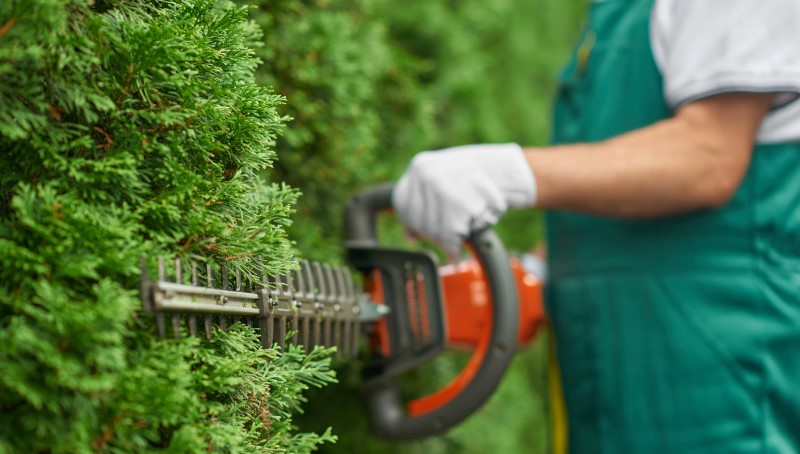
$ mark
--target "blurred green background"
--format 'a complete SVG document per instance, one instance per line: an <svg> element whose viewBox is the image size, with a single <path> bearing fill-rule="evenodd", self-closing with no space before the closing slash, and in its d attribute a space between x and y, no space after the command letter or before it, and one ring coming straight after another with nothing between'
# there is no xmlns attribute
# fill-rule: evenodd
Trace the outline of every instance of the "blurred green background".
<svg viewBox="0 0 800 454"><path fill-rule="evenodd" d="M513 142L534 146L547 144L556 74L568 55L584 18L587 0L299 0L258 0L250 16L264 31L259 80L287 98L285 114L292 118L278 144L279 159L271 178L286 182L302 191L291 234L302 257L341 262L342 214L344 203L356 190L374 182L397 179L415 152L463 144ZM501 387L486 407L446 436L414 443L391 444L371 437L362 412L357 363L339 365L339 384L311 393L300 429L319 431L331 425L340 441L321 447L325 453L483 453L492 451L514 453L546 452L548 442L545 364L547 347L543 339L517 356ZM498 227L509 249L526 252L542 240L542 224L537 211L509 213ZM464 358L450 353L410 377L405 384L411 394L435 387L454 373Z"/></svg>

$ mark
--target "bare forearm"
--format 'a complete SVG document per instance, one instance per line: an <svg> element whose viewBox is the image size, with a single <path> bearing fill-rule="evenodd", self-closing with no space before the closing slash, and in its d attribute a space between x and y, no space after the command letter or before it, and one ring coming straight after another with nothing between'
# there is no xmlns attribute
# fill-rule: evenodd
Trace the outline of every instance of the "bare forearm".
<svg viewBox="0 0 800 454"><path fill-rule="evenodd" d="M527 149L526 156L536 176L539 190L539 207L570 210L605 216L640 218L663 216L714 207L719 203L719 193L731 180L721 168L714 169L713 159L712 152L685 135L678 124L669 121L601 143L570 145L548 149Z"/></svg>
<svg viewBox="0 0 800 454"><path fill-rule="evenodd" d="M659 217L721 206L734 194L747 169L756 131L770 103L770 98L755 98L756 121L748 121L747 112L725 112L722 116L691 111L640 130L598 144L578 144L543 149L531 148L525 150L527 159L536 176L538 188L538 206L551 209L564 209L605 216L632 218ZM726 132L732 123L741 125L735 133ZM761 95L731 95L733 102L739 97L757 97ZM724 99L720 108L727 107Z"/></svg>

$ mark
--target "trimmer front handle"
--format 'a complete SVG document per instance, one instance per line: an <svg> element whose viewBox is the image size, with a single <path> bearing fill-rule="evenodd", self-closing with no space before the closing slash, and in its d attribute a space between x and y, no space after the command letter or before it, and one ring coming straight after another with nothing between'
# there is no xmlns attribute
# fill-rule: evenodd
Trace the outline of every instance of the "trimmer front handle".
<svg viewBox="0 0 800 454"><path fill-rule="evenodd" d="M346 228L348 257L352 265L361 271L370 283L374 295L377 287L390 309L385 322L378 326L380 337L376 361L366 369L366 395L369 417L374 431L380 436L392 439L418 439L443 433L468 417L485 403L497 387L516 350L518 329L518 296L507 253L502 243L492 229L474 233L465 242L480 264L489 288L491 315L486 324L489 328L480 334L470 359L460 374L441 390L406 403L401 400L396 378L401 373L418 366L443 350L447 339L444 302L434 255L429 253L386 248L379 245L376 230L376 220L378 213L392 209L391 198L393 185L382 185L363 191L350 200L346 213Z"/></svg>

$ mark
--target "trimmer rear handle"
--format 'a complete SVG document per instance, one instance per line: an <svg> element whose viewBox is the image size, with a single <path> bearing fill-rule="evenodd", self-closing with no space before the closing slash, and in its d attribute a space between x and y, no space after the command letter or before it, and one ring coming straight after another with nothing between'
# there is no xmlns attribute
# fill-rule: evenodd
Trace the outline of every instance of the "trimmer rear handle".
<svg viewBox="0 0 800 454"><path fill-rule="evenodd" d="M393 210L392 201L393 183L384 183L361 191L351 198L347 205L345 215L345 223L346 245L371 246L378 245L377 226L377 217L379 213Z"/></svg>
<svg viewBox="0 0 800 454"><path fill-rule="evenodd" d="M389 373L374 375L366 383L367 408L372 427L379 436L392 439L418 439L443 433L467 418L485 403L497 387L515 352L518 329L518 297L506 250L499 238L491 229L472 234L465 242L480 263L490 290L492 311L490 329L481 338L464 370L444 389L406 404L401 401L395 374ZM376 219L378 213L392 209L392 184L386 184L362 191L350 200L346 214L347 249L357 256L363 256L364 247L377 246ZM434 302L442 312L445 302L441 300ZM365 263L353 264L364 271Z"/></svg>

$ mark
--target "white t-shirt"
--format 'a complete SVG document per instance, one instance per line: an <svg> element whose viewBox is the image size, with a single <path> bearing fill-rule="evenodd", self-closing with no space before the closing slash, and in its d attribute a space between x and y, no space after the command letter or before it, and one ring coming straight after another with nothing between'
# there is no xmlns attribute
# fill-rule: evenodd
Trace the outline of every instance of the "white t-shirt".
<svg viewBox="0 0 800 454"><path fill-rule="evenodd" d="M655 58L664 79L664 94L669 105L674 108L690 101L716 94L730 92L762 92L777 93L775 107L768 114L757 136L757 143L800 141L800 64L800 0L656 0L651 17L651 41Z"/></svg>

